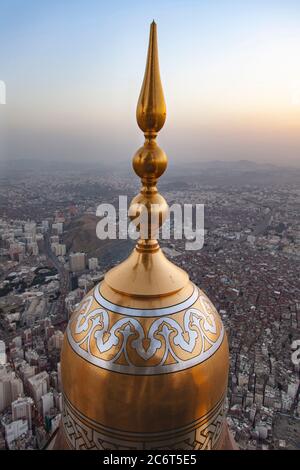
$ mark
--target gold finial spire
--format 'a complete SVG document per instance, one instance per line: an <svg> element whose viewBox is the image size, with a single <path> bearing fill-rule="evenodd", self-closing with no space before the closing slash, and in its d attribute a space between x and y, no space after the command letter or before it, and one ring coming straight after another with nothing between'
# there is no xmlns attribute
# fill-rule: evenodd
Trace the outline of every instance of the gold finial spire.
<svg viewBox="0 0 300 470"><path fill-rule="evenodd" d="M157 26L153 19L153 21L150 27L150 34L148 52L144 78L137 106L136 115L138 125L144 133L155 135L164 125L166 117L166 106L160 76L158 55L157 36Z"/></svg>
<svg viewBox="0 0 300 470"><path fill-rule="evenodd" d="M140 237L136 246L129 258L105 274L105 283L115 292L146 299L157 297L171 296L182 289L187 287L189 280L188 274L167 260L160 248L157 240L159 229L165 221L169 210L167 202L159 192L156 185L159 178L167 168L167 157L165 153L156 143L157 132L162 128L166 117L166 109L159 72L156 25L154 21L151 25L148 54L145 75L137 107L137 121L140 128L144 131L145 139L143 146L138 149L133 157L133 167L135 172L141 179L142 186L138 195L133 198L130 205L128 215L137 228Z"/></svg>
<svg viewBox="0 0 300 470"><path fill-rule="evenodd" d="M165 200L158 192L156 186L157 180L163 173L167 166L167 157L165 153L157 144L155 140L158 132L164 124L166 117L166 107L162 87L159 70L157 39L157 30L156 23L153 21L150 27L150 35L148 53L145 74L137 106L137 121L139 126L144 133L146 139L143 146L137 151L133 158L133 167L137 175L141 178L142 186L140 193L132 201L129 211L129 215L139 229L140 233L140 240L136 249L153 252L159 248L156 238L158 230L165 220L168 213L168 206Z"/></svg>
<svg viewBox="0 0 300 470"><path fill-rule="evenodd" d="M157 243L155 233L144 231L143 222L135 222L140 228L140 240L128 258L107 272L101 282L87 294L71 317L64 338L61 356L61 373L63 393L63 416L59 432L55 438L54 449L80 449L129 448L198 450L224 448L227 431L224 403L228 379L228 346L225 331L220 318L207 296L190 281L187 273L167 259ZM155 229L160 225L151 221L154 215L159 215L160 223L167 213L168 205L156 188L156 182L166 167L167 157L157 144L155 138L164 121L164 112L159 74L155 65L157 58L155 27L152 23L149 59L138 112L140 124L145 133L145 142L133 158L134 169L141 178L141 191L132 202L133 213L144 212Z"/></svg>

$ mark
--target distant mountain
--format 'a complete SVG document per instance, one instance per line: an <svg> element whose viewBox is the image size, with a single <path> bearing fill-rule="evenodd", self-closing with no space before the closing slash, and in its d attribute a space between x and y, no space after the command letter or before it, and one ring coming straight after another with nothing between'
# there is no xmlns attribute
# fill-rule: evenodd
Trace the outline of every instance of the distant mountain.
<svg viewBox="0 0 300 470"><path fill-rule="evenodd" d="M111 163L109 164L102 161L93 161L89 162L84 160L80 161L71 161L62 159L61 161L51 160L44 160L25 158L23 159L12 159L0 160L0 173L3 177L7 176L8 177L14 174L25 174L29 173L38 174L46 172L53 173L61 172L62 173L68 172L81 173L83 170L87 172L95 172L103 174L110 172L116 167Z"/></svg>
<svg viewBox="0 0 300 470"><path fill-rule="evenodd" d="M263 170L261 169L277 170L280 168L273 164L267 163L263 163L246 160L240 159L242 160L232 161L234 160L227 161L217 160L192 162L191 165L193 166L200 167L203 169L213 169L224 170L233 169L242 171L249 170Z"/></svg>
<svg viewBox="0 0 300 470"><path fill-rule="evenodd" d="M66 231L64 235L64 242L69 252L82 252L86 253L88 257L96 257L100 259L100 264L113 264L127 257L135 244L130 240L100 240L96 234L96 226L100 219L94 215L90 214L84 214L84 215L70 222L66 227Z"/></svg>
<svg viewBox="0 0 300 470"><path fill-rule="evenodd" d="M263 186L271 184L300 184L300 168L291 168L268 163L260 163L242 159L237 161L222 161L218 160L186 162L181 164L175 163L171 163L167 173L162 179L160 184L167 188L172 188L172 184L179 189L184 189L186 183L190 184L197 182L205 185L218 186L234 186L239 187L247 185L254 185ZM176 184L179 180L180 184Z"/></svg>
<svg viewBox="0 0 300 470"><path fill-rule="evenodd" d="M91 255L94 255L100 247L100 241L96 235L96 226L99 219L95 216L91 214L86 214L81 217L70 222L66 227L66 232L64 237L64 241L66 245L68 251L79 252L84 251Z"/></svg>

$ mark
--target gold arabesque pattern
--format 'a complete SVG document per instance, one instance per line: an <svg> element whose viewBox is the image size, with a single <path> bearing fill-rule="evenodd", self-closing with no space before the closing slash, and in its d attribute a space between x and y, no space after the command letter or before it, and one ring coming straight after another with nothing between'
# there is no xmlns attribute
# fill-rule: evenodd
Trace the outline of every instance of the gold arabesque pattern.
<svg viewBox="0 0 300 470"><path fill-rule="evenodd" d="M129 316L127 307L124 314L114 313L104 308L96 300L94 293L86 297L72 317L67 332L69 343L76 353L94 364L102 368L125 373L144 374L152 374L165 373L182 370L207 360L219 347L223 339L224 329L216 310L204 293L195 288L197 295L196 300L190 308L178 312L182 304L163 310L169 312L169 315L158 316L153 313L153 317L148 317L147 323L138 311L132 308Z"/></svg>

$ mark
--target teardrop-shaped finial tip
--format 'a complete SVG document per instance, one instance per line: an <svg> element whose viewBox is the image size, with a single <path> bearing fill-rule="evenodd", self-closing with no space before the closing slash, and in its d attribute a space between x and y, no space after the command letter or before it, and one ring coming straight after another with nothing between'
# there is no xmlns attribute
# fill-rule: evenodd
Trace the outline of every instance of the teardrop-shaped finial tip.
<svg viewBox="0 0 300 470"><path fill-rule="evenodd" d="M151 24L147 59L145 73L143 82L137 106L136 116L138 125L143 132L148 134L151 133L154 135L163 127L166 117L166 108L162 86L160 77L158 56L157 37L157 28L154 19Z"/></svg>

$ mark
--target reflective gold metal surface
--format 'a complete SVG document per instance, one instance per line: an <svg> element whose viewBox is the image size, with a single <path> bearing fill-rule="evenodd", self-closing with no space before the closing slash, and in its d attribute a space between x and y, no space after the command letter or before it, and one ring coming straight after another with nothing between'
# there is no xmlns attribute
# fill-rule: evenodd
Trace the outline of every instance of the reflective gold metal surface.
<svg viewBox="0 0 300 470"><path fill-rule="evenodd" d="M145 143L133 156L133 167L142 184L140 193L133 199L130 208L130 216L140 231L140 239L132 253L124 262L107 272L103 282L87 295L71 318L65 335L61 358L62 380L65 402L63 416L63 437L59 440L74 449L103 449L107 448L134 449L202 449L219 448L224 440L224 399L226 395L228 372L228 344L222 321L206 295L189 281L188 274L168 260L162 252L157 241L157 233L168 213L167 203L157 190L156 183L167 167L167 155L158 146L155 140L166 119L166 109L159 72L156 23L151 24L146 70L137 108L137 121L145 136ZM148 230L137 219L142 210L146 211Z"/></svg>
<svg viewBox="0 0 300 470"><path fill-rule="evenodd" d="M144 133L156 133L163 127L166 117L166 107L160 76L158 55L157 38L157 27L154 20L151 25L147 60L145 74L139 98L136 113L138 125Z"/></svg>

